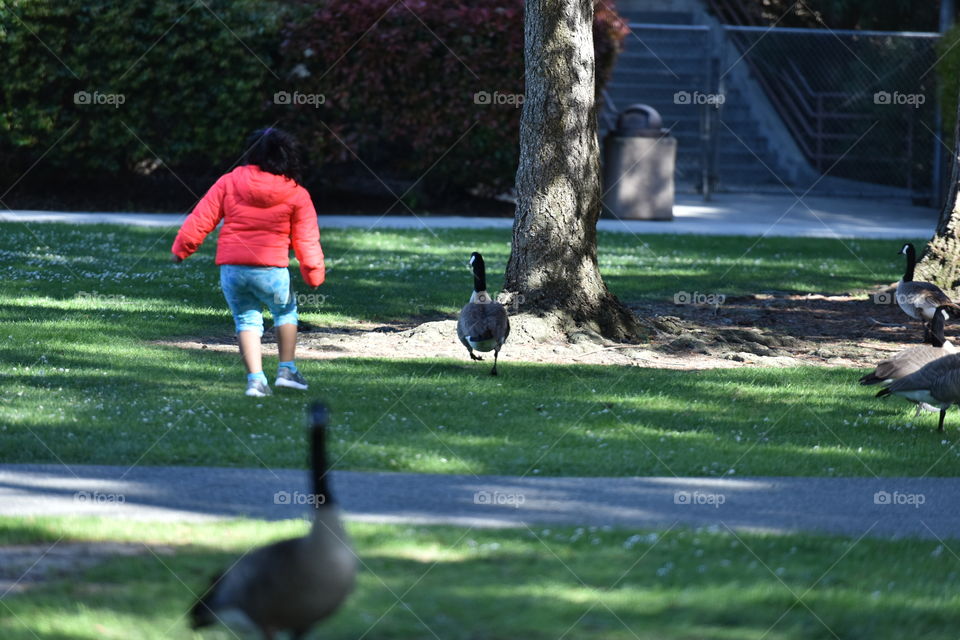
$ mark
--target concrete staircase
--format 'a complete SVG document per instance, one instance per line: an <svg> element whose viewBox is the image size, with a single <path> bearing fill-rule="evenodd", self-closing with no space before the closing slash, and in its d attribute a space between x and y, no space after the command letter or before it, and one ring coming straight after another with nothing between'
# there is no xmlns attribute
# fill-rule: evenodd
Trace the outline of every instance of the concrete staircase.
<svg viewBox="0 0 960 640"><path fill-rule="evenodd" d="M628 35L606 92L617 111L635 103L649 104L661 114L664 124L678 140L677 189L681 191L699 190L705 146L701 136L704 112L715 107L694 104L698 95L702 98L716 93L719 62L712 60L711 31L703 25L694 25L694 14L674 11L643 12L639 11L622 11L623 17L631 23L632 34ZM729 83L723 88L724 102L713 121L716 132L715 155L715 182L719 190L784 191L783 185L776 175L789 183L789 172L779 165L777 154L771 153L770 143L751 114L750 104L742 91ZM605 134L608 126L601 118L601 134Z"/></svg>

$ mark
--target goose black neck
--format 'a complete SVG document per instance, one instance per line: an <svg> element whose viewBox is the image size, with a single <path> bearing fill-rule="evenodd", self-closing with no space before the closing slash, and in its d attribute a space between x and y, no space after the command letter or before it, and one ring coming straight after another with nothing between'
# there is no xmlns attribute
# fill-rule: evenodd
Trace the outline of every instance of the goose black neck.
<svg viewBox="0 0 960 640"><path fill-rule="evenodd" d="M310 432L311 444L311 461L312 484L317 506L329 505L335 502L329 490L327 477L328 473L326 450L326 409L313 408Z"/></svg>
<svg viewBox="0 0 960 640"><path fill-rule="evenodd" d="M909 282L913 281L916 259L915 250L912 244L906 246L907 265L903 281L905 282Z"/></svg>
<svg viewBox="0 0 960 640"><path fill-rule="evenodd" d="M931 322L930 335L930 341L933 346L942 348L945 343L944 328L945 323L942 311L938 308Z"/></svg>
<svg viewBox="0 0 960 640"><path fill-rule="evenodd" d="M486 291L485 265L483 259L479 255L475 257L473 264L474 282L474 291L479 292Z"/></svg>

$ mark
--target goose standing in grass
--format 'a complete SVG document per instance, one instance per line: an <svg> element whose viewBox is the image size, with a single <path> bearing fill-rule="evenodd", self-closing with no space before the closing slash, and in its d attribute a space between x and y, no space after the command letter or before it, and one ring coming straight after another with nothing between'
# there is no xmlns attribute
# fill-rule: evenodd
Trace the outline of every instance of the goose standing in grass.
<svg viewBox="0 0 960 640"><path fill-rule="evenodd" d="M486 290L485 264L481 254L473 252L469 262L474 275L474 290L469 302L461 310L457 325L457 332L459 340L467 349L472 360L482 360L482 357L475 355L474 351L486 352L493 351L495 360L490 375L497 375L497 362L499 352L510 333L509 317L503 305L493 300Z"/></svg>
<svg viewBox="0 0 960 640"><path fill-rule="evenodd" d="M880 384L886 387L898 379L905 377L917 371L925 365L937 359L957 352L956 346L944 337L944 324L950 317L948 311L949 307L945 305L938 308L930 325L930 329L927 339L928 343L908 348L878 363L875 369L859 379L860 385L875 385ZM917 408L918 416L921 409L935 412L939 409L923 403L918 403Z"/></svg>
<svg viewBox="0 0 960 640"><path fill-rule="evenodd" d="M877 393L877 397L896 395L918 404L926 404L940 410L938 431L942 432L946 410L953 404L960 402L960 354L950 354L925 365L914 373L893 382L886 388Z"/></svg>
<svg viewBox="0 0 960 640"><path fill-rule="evenodd" d="M344 601L353 588L356 571L356 560L341 523L338 509L328 488L325 440L328 411L321 403L310 407L311 426L310 431L314 513L312 530L304 537L281 541L255 550L243 557L215 579L190 612L194 629L220 622L238 620L254 623L266 640L272 640L278 632L289 632L294 639L302 638L314 625L334 613Z"/></svg>
<svg viewBox="0 0 960 640"><path fill-rule="evenodd" d="M903 277L899 282L896 289L896 300L899 306L909 317L919 320L924 324L932 320L938 307L946 306L959 315L960 309L939 287L931 283L913 280L916 263L916 253L913 243L905 243L899 252L907 258L906 269ZM926 339L928 328L924 325L924 334Z"/></svg>

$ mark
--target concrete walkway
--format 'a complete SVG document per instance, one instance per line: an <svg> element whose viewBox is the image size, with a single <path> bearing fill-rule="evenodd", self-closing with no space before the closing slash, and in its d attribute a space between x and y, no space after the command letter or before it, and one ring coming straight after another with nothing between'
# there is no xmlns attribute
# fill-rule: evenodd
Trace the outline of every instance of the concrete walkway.
<svg viewBox="0 0 960 640"><path fill-rule="evenodd" d="M908 238L929 238L934 232L938 216L938 211L895 202L809 196L800 201L790 195L719 194L709 203L696 196L678 194L674 222L602 220L598 226L599 230L639 234L695 234L726 235L903 239ZM400 228L512 228L512 218L461 217L441 214L425 216L337 215L320 215L321 228L395 229ZM30 223L52 222L85 223L114 223L144 226L178 226L186 216L182 214L90 213L35 211L7 211L0 214L0 222L11 221Z"/></svg>
<svg viewBox="0 0 960 640"><path fill-rule="evenodd" d="M727 527L745 531L834 533L839 535L891 537L960 538L960 478L737 478L530 478L392 473L333 472L332 488L350 520L389 523L444 524L478 527L516 527L526 525L616 526L631 528L664 528L674 525ZM188 467L134 467L65 465L0 465L0 516L49 515L87 515L146 520L210 520L239 517L270 519L298 518L306 514L307 476L304 470L284 470Z"/></svg>

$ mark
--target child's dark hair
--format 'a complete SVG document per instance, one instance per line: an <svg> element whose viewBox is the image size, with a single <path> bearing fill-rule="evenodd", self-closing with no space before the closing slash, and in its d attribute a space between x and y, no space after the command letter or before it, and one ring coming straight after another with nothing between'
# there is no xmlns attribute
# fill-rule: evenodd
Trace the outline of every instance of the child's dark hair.
<svg viewBox="0 0 960 640"><path fill-rule="evenodd" d="M263 171L287 177L302 184L302 150L296 139L290 134L277 128L269 127L252 132L247 139L245 145L246 150L240 162L243 165L256 165Z"/></svg>

